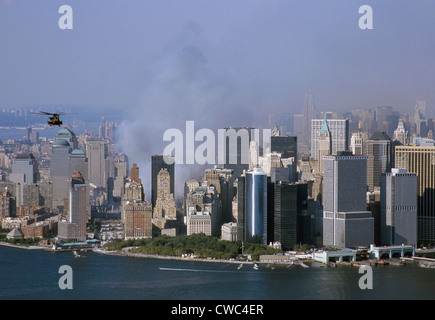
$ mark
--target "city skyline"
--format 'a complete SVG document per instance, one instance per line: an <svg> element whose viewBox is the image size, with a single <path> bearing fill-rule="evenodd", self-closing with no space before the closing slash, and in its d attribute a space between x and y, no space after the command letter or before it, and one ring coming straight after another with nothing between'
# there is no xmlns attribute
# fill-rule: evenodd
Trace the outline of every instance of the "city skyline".
<svg viewBox="0 0 435 320"><path fill-rule="evenodd" d="M435 5L427 1L410 4L404 1L367 2L312 1L308 2L276 1L265 3L258 1L242 1L235 4L229 1L188 1L177 3L167 1L151 2L131 1L127 3L100 1L85 4L75 0L67 2L73 10L74 26L72 30L59 30L59 4L9 0L0 2L0 19L6 31L0 34L0 39L6 49L0 52L0 65L7 76L0 79L4 93L0 99L0 107L31 105L40 106L86 106L90 109L98 107L123 111L123 117L119 127L119 146L146 170L150 165L139 160L162 152L161 140L155 141L167 128L182 128L185 120L194 120L201 126L213 129L228 126L252 126L270 114L280 117L284 113L302 114L305 94L311 90L317 110L344 111L349 108L373 108L386 105L411 113L417 99L427 101L428 111L434 100L432 87L434 70L431 61L434 49L430 41L435 30L430 12ZM373 6L374 27L371 31L358 28L359 9L364 3ZM209 116L210 110L215 110L213 118ZM27 94L21 94L24 87Z"/></svg>

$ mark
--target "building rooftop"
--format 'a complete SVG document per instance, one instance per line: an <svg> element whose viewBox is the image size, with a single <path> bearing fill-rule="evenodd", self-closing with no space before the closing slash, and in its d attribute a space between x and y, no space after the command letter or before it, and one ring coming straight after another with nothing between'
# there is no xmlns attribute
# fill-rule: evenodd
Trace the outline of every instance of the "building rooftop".
<svg viewBox="0 0 435 320"><path fill-rule="evenodd" d="M389 136L388 136L386 132L375 132L371 137L369 140L389 140L387 141L391 140Z"/></svg>
<svg viewBox="0 0 435 320"><path fill-rule="evenodd" d="M70 145L66 140L62 139L57 139L53 142L53 146L67 146L69 147Z"/></svg>
<svg viewBox="0 0 435 320"><path fill-rule="evenodd" d="M61 128L56 134L57 135L74 135L74 133L67 128L63 127L65 128Z"/></svg>
<svg viewBox="0 0 435 320"><path fill-rule="evenodd" d="M16 159L34 159L34 158L33 154L29 153L19 153L21 154L17 154L15 158Z"/></svg>
<svg viewBox="0 0 435 320"><path fill-rule="evenodd" d="M85 155L85 152L84 151L79 149L76 149L72 151L71 154L72 155Z"/></svg>
<svg viewBox="0 0 435 320"><path fill-rule="evenodd" d="M330 134L329 128L327 122L326 114L325 114L322 126L320 132L320 134Z"/></svg>

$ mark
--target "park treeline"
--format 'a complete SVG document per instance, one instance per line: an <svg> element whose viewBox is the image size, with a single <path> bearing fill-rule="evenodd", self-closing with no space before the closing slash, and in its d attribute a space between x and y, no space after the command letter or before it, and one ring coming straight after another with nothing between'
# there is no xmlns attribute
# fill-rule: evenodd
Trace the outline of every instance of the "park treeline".
<svg viewBox="0 0 435 320"><path fill-rule="evenodd" d="M184 254L192 254L197 258L234 259L242 258L242 248L243 246L243 254L251 254L253 260L259 260L259 255L269 254L282 253L282 250L276 249L262 244L245 242L242 246L242 241L231 241L221 240L201 233L187 236L180 236L172 237L165 235L154 238L140 239L120 240L107 243L103 246L105 250L114 251L121 251L123 248L132 247L128 252L137 253L170 256L181 256Z"/></svg>

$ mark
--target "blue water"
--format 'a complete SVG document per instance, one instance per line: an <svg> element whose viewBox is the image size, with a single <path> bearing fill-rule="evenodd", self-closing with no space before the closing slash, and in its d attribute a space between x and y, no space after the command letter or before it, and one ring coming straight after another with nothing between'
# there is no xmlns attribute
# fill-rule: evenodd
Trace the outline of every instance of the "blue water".
<svg viewBox="0 0 435 320"><path fill-rule="evenodd" d="M209 300L213 299L236 300L329 299L435 299L435 269L420 268L416 263L403 266L373 267L373 289L361 290L357 284L362 274L358 274L358 268L345 266L330 268L317 263L309 264L310 268L295 266L291 268L277 267L272 270L260 265L259 270L255 270L249 264L237 271L238 264L166 260L111 256L90 252L79 253L83 256L76 259L72 252L50 252L39 250L27 250L0 246L0 299L51 299L102 299L131 300L135 299L158 300L174 299L189 300ZM61 265L70 265L73 271L73 290L60 290L58 283L63 274L57 273Z"/></svg>

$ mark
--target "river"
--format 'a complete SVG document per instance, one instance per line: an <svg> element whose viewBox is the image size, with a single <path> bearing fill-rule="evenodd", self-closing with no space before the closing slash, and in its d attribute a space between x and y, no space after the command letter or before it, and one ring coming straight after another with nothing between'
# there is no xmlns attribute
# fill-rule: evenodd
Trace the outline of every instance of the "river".
<svg viewBox="0 0 435 320"><path fill-rule="evenodd" d="M318 263L307 263L309 269L300 266L268 268L260 264L257 271L248 263L238 270L238 264L169 260L106 255L93 252L81 252L78 258L71 252L52 252L41 250L29 250L0 246L0 299L5 300L15 299L38 300L78 299L87 300L198 300L268 300L295 299L299 300L366 299L392 300L405 299L435 299L435 269L422 268L415 262L400 266L373 267L373 289L360 289L358 282L363 275L358 273L358 268L346 266L331 268ZM72 289L59 289L59 279L64 275L58 271L63 264L72 267Z"/></svg>

